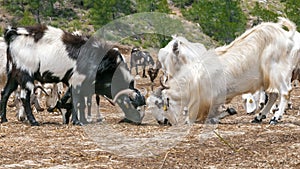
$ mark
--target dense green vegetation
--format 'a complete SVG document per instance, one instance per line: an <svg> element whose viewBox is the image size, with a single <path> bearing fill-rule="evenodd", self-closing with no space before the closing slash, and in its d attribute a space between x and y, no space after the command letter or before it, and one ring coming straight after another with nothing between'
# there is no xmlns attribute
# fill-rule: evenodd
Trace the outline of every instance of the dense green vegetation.
<svg viewBox="0 0 300 169"><path fill-rule="evenodd" d="M221 44L228 43L245 31L245 29L255 25L263 21L276 21L278 16L284 16L289 18L300 26L300 16L298 13L300 10L300 0L278 0L266 3L260 3L256 1L238 0L203 0L199 1L191 0L172 0L168 2L167 0L42 0L0 0L0 8L5 9L11 17L9 23L15 26L22 25L32 25L38 23L43 23L62 28L68 31L81 30L90 34L101 28L111 22L129 15L145 12L159 12L167 14L171 14L174 7L179 9L183 15L183 19L199 24L201 27L193 27L196 31L190 35L186 35L192 39L196 40L198 36L195 32L203 32ZM159 25L155 31L143 33L122 39L122 43L129 43L138 46L148 47L151 46L157 47L162 46L171 38L166 34L177 33L182 29L187 32L190 32L191 28L183 28L179 21L169 21L167 19L160 23L154 23ZM139 21L135 21L134 26L139 28L152 30L154 26L139 19ZM132 31L127 28L133 26L118 20L118 25L123 24L122 31ZM116 31L109 35L112 39L116 39ZM252 23L247 25L251 15ZM156 32L163 32L163 34L156 34ZM4 31L0 28L0 34Z"/></svg>
<svg viewBox="0 0 300 169"><path fill-rule="evenodd" d="M293 21L294 22L295 22L298 27L297 28L299 32L300 30L300 17L299 13L300 9L300 0L281 0L285 5L284 11L287 17Z"/></svg>
<svg viewBox="0 0 300 169"><path fill-rule="evenodd" d="M247 18L246 17L239 5L240 1L236 0L226 0L222 1L218 0L208 0L206 1L197 1L193 3L191 8L187 10L183 10L184 16L191 21L199 23L203 29L204 33L212 37L216 40L223 43L228 43L235 39L236 36L239 35L245 31Z"/></svg>

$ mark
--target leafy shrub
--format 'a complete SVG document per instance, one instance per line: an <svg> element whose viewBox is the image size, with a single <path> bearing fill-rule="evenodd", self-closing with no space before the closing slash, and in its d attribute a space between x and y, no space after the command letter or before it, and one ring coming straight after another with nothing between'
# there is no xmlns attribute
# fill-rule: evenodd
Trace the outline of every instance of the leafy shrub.
<svg viewBox="0 0 300 169"><path fill-rule="evenodd" d="M266 22L270 21L271 22L276 22L279 15L276 13L272 11L262 7L259 3L260 2L256 2L254 7L251 12L252 15L256 17L252 26L256 25L263 21Z"/></svg>
<svg viewBox="0 0 300 169"><path fill-rule="evenodd" d="M228 43L235 39L235 37L239 35L245 31L246 23L247 22L246 17L239 5L240 1L236 0L226 0L222 1L218 0L208 0L204 1L198 1L193 3L191 9L183 10L183 14L187 19L200 24L202 28L204 33L216 40L222 43Z"/></svg>
<svg viewBox="0 0 300 169"><path fill-rule="evenodd" d="M175 6L177 7L184 8L184 7L192 5L194 2L194 0L172 0Z"/></svg>
<svg viewBox="0 0 300 169"><path fill-rule="evenodd" d="M293 21L297 26L297 30L300 31L300 26L299 28L300 22L299 8L300 0L281 0L281 2L285 4L285 8L284 11L289 19Z"/></svg>
<svg viewBox="0 0 300 169"><path fill-rule="evenodd" d="M25 26L32 25L36 24L36 22L33 15L27 10L25 10L23 16L18 22L19 25Z"/></svg>

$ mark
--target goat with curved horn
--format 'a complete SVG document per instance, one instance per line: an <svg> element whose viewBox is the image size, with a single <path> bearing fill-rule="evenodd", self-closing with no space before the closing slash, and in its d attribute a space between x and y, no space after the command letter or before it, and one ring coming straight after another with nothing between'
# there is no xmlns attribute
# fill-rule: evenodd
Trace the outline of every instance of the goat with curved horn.
<svg viewBox="0 0 300 169"><path fill-rule="evenodd" d="M163 85L162 78L164 76L161 76L160 79L160 85L163 87L162 90L166 89L170 89L170 87L164 84Z"/></svg>

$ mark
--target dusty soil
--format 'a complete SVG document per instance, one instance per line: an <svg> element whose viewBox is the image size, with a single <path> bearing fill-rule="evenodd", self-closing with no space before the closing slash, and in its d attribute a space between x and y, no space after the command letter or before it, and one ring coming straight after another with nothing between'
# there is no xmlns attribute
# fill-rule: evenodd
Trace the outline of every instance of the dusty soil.
<svg viewBox="0 0 300 169"><path fill-rule="evenodd" d="M15 114L15 108L8 108L8 122L0 125L0 168L173 168L296 168L300 168L300 121L299 114L300 98L300 89L296 89L292 92L294 109L287 111L279 125L268 125L271 113L262 124L251 124L254 115L246 115L239 97L235 98L230 106L238 110L238 114L224 119L217 125L194 124L190 126L171 127L167 126L160 126L147 114L142 125L135 125L123 123L118 123L124 115L118 107L111 106L106 100L102 99L100 110L106 121L100 123L94 123L84 126L63 125L61 115L46 112L34 113L41 126L33 127L28 124L17 121ZM137 79L138 87L145 87L149 89L151 84L149 79ZM160 83L156 79L156 86ZM95 106L92 111L97 111Z"/></svg>

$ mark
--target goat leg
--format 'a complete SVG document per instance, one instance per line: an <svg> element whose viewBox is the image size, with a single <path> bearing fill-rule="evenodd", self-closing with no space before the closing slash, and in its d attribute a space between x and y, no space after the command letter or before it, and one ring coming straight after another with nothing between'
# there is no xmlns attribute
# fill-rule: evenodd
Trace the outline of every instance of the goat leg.
<svg viewBox="0 0 300 169"><path fill-rule="evenodd" d="M35 94L33 94L31 98L31 104L33 104L37 111L41 112L44 111L44 108L41 107L37 98Z"/></svg>
<svg viewBox="0 0 300 169"><path fill-rule="evenodd" d="M267 103L259 114L256 116L252 122L253 123L258 123L262 122L262 120L266 118L266 116L269 112L271 109L273 105L276 101L278 97L278 93L269 93L269 97L268 97L269 99Z"/></svg>
<svg viewBox="0 0 300 169"><path fill-rule="evenodd" d="M92 95L88 96L87 97L87 104L88 110L87 121L90 122L92 121L92 113L91 115L92 109Z"/></svg>
<svg viewBox="0 0 300 169"><path fill-rule="evenodd" d="M1 123L6 122L7 122L6 113L6 108L9 96L11 95L11 93L17 89L18 85L16 80L12 78L8 79L3 91L1 93L0 110L1 111L0 115L1 119Z"/></svg>
<svg viewBox="0 0 300 169"><path fill-rule="evenodd" d="M145 73L146 66L143 66L143 72L142 76L143 78L147 78L146 74Z"/></svg>
<svg viewBox="0 0 300 169"><path fill-rule="evenodd" d="M97 108L97 112L96 119L97 117L96 121L99 122L103 121L103 119L100 113L100 97L97 93L96 96L96 100Z"/></svg>
<svg viewBox="0 0 300 169"><path fill-rule="evenodd" d="M39 126L39 124L36 120L33 114L32 113L30 101L31 92L30 91L32 90L28 89L23 89L20 91L22 92L20 93L25 92L26 96L25 95L25 99L21 93L21 95L21 99L27 116L27 118L32 126Z"/></svg>
<svg viewBox="0 0 300 169"><path fill-rule="evenodd" d="M72 92L70 92L72 102L70 103L73 103L72 106L73 104L72 109L72 123L73 125L77 125L82 126L83 124L78 118L77 113L79 105L77 105L81 103L79 101L80 94L77 93L79 93L77 89L74 89L72 86ZM83 100L83 105L84 103L84 98Z"/></svg>

